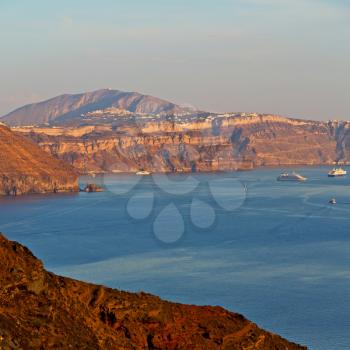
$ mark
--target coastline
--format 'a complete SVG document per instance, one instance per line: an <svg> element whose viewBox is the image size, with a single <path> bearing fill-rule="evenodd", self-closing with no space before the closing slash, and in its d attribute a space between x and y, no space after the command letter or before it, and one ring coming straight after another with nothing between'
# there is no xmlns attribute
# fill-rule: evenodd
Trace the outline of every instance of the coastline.
<svg viewBox="0 0 350 350"><path fill-rule="evenodd" d="M324 167L325 168L337 165L332 163L333 164L302 164L270 165L259 166L254 168L248 169L243 169L239 168L235 170L224 170L187 172L184 171L180 172L153 172L149 175L145 176L160 175L165 175L170 176L183 175L210 174L225 174L230 173L249 172L259 170L279 170L281 171L285 169L312 168ZM68 193L74 193L85 192L77 185L66 188L62 188L46 190L35 190L24 192L20 192L16 194L7 194L3 192L0 192L0 197L11 197L31 195L61 194ZM120 175L125 176L137 176L135 172L89 172L87 173L82 173L78 174L77 181L79 182L80 179L86 177L90 179L95 177L106 176L116 176ZM350 166L350 164L344 164L343 167Z"/></svg>
<svg viewBox="0 0 350 350"><path fill-rule="evenodd" d="M201 171L194 171L196 172L188 171L180 171L176 172L164 171L153 171L150 175L154 174L159 175L165 174L166 175L178 175L185 174L183 175L196 174L220 174L227 173L244 172L248 172L258 170L263 170L278 169L282 170L286 168L288 169L297 168L308 168L327 167L339 165L346 167L346 166L350 166L350 163L344 164L339 164L335 162L331 163L309 164L300 163L296 164L267 165L259 166L251 168L241 168L225 170ZM106 175L110 176L115 175L136 175L136 171L132 171L126 172L121 171L119 172L95 172L79 173L79 177L86 176L101 176Z"/></svg>

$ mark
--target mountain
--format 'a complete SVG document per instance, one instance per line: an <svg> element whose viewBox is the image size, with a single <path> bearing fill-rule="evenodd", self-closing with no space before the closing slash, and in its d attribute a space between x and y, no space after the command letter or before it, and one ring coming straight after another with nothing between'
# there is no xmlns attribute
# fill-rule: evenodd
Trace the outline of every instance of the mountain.
<svg viewBox="0 0 350 350"><path fill-rule="evenodd" d="M17 129L30 137L45 150L54 156L68 162L81 172L134 172L140 169L144 169L154 172L174 172L209 171L247 169L264 166L325 165L331 165L335 162L350 163L350 122L322 122L293 119L270 115L248 114L225 114L191 118L167 120L147 120L139 122L126 121L116 127L112 125L92 125L75 128L23 128Z"/></svg>
<svg viewBox="0 0 350 350"><path fill-rule="evenodd" d="M157 297L144 293L129 293L58 276L44 270L42 263L26 248L18 243L10 241L0 234L0 349L84 349L91 350L106 349L191 350L238 349L275 350L302 350L306 348L287 341L276 335L262 330L239 314L227 311L219 307L182 305L164 301Z"/></svg>
<svg viewBox="0 0 350 350"><path fill-rule="evenodd" d="M192 110L167 101L154 97L134 92L127 92L109 89L102 89L96 91L78 94L65 94L37 103L27 105L17 109L2 117L1 120L12 126L35 125L40 125L50 123L68 123L80 118L82 114L111 108L115 108L126 111L139 114L164 115L169 114L184 114L188 113Z"/></svg>
<svg viewBox="0 0 350 350"><path fill-rule="evenodd" d="M50 192L73 191L78 190L78 184L77 175L70 166L56 159L43 150L37 145L23 136L12 131L4 125L0 125L0 195L17 195L27 193L39 193Z"/></svg>

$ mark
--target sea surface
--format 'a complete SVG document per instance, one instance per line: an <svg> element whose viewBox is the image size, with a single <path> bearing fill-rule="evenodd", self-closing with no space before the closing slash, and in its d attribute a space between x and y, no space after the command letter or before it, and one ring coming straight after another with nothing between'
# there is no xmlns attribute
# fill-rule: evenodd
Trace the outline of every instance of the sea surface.
<svg viewBox="0 0 350 350"><path fill-rule="evenodd" d="M350 349L350 176L342 178L327 178L328 167L294 169L309 178L307 183L277 182L276 178L282 169L262 169L248 172L138 177L133 175L99 176L95 178L81 178L81 183L96 182L105 186L105 192L72 194L36 195L0 199L0 229L9 238L25 244L43 261L47 269L59 274L130 291L147 291L166 299L185 303L219 305L242 314L262 327L315 350ZM338 200L336 206L327 203L332 196Z"/></svg>

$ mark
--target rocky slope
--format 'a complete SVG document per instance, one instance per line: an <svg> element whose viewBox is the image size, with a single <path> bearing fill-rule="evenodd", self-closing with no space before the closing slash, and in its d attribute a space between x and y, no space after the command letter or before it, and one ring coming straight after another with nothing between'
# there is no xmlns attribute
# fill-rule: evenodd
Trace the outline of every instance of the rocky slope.
<svg viewBox="0 0 350 350"><path fill-rule="evenodd" d="M6 126L0 124L0 195L17 195L27 193L39 193L50 192L73 191L78 190L77 175L70 166L54 158L42 150L36 144L19 134L13 132Z"/></svg>
<svg viewBox="0 0 350 350"><path fill-rule="evenodd" d="M117 124L90 125L73 128L21 128L17 130L30 137L49 153L71 164L82 172L133 172L143 168L154 172L180 171L207 171L249 169L261 166L309 165L332 164L336 162L350 162L350 123L328 123L285 118L271 115L243 114L229 114L227 115L210 115L160 120L126 120Z"/></svg>
<svg viewBox="0 0 350 350"><path fill-rule="evenodd" d="M289 342L278 336L262 330L242 316L225 310L219 307L202 307L170 303L145 293L128 293L57 276L44 270L41 262L34 257L28 249L17 243L9 241L0 234L0 349L7 349L118 349L181 350L212 349L299 350L307 348Z"/></svg>
<svg viewBox="0 0 350 350"><path fill-rule="evenodd" d="M154 97L133 92L127 92L109 89L103 89L91 92L78 94L64 94L45 101L24 106L15 110L4 116L1 120L12 126L29 125L39 125L47 123L70 123L76 120L80 120L82 115L87 114L91 112L112 109L116 110L123 115L129 112L139 114L161 115L166 114L186 114L191 110L179 106L173 103Z"/></svg>

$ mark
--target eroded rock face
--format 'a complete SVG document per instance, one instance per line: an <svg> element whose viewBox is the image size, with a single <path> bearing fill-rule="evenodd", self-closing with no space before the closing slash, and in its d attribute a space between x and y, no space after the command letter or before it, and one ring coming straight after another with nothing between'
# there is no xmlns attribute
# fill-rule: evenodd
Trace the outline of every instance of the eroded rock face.
<svg viewBox="0 0 350 350"><path fill-rule="evenodd" d="M36 144L20 135L13 132L6 126L0 124L0 195L18 195L28 193L36 193L74 191L78 191L78 184L77 175L72 167L56 159L45 152Z"/></svg>
<svg viewBox="0 0 350 350"><path fill-rule="evenodd" d="M291 119L275 116L255 115L244 115L214 116L197 120L179 119L158 121L153 120L136 124L125 122L116 126L108 125L85 126L74 128L34 128L18 129L30 137L49 153L69 163L82 172L132 172L142 169L154 172L171 172L208 171L250 169L261 166L311 165L332 164L337 161L350 162L350 140L349 123L328 123Z"/></svg>
<svg viewBox="0 0 350 350"><path fill-rule="evenodd" d="M157 297L144 293L128 293L57 276L44 270L42 263L32 255L28 249L17 243L9 241L0 233L0 349L7 349L154 349L170 350L181 349L219 349L294 350L307 348L289 342L278 336L262 330L241 315L227 311L219 307L202 307L177 304L164 301Z"/></svg>

